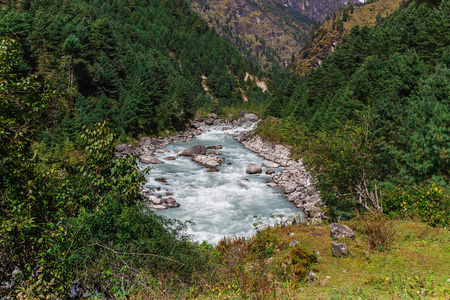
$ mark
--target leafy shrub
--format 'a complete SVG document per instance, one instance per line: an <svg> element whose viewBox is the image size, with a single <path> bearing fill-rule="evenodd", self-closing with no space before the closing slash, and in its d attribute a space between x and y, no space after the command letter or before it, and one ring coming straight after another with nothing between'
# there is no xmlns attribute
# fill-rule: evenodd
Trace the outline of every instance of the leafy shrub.
<svg viewBox="0 0 450 300"><path fill-rule="evenodd" d="M313 262L317 262L317 258L316 254L308 250L302 245L299 244L294 247L288 249L290 250L284 255L282 265L283 267L283 263L290 268L291 273L289 274L291 278L285 278L288 279L293 279L296 281L300 281L304 280L311 270Z"/></svg>
<svg viewBox="0 0 450 300"><path fill-rule="evenodd" d="M367 246L369 250L373 250L384 251L389 249L394 239L394 233L392 225L386 217L382 214L374 214L366 213L365 215L359 216L353 220L354 224L353 228L364 235L367 240Z"/></svg>
<svg viewBox="0 0 450 300"><path fill-rule="evenodd" d="M268 227L256 233L252 240L250 247L250 252L260 258L268 258L272 256L275 252L278 247L279 242L275 232L273 232L272 228Z"/></svg>
<svg viewBox="0 0 450 300"><path fill-rule="evenodd" d="M432 184L428 185L424 184L419 186L408 188L408 189L397 187L388 190L385 196L385 211L392 214L394 213L398 213L403 216L415 215L425 222L432 226L440 226L447 227L450 223L450 195L448 191L436 184Z"/></svg>

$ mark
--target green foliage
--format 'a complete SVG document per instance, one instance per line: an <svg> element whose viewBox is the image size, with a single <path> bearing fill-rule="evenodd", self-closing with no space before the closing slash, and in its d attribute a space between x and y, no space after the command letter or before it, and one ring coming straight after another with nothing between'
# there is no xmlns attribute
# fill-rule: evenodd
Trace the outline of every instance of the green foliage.
<svg viewBox="0 0 450 300"><path fill-rule="evenodd" d="M342 19L343 22L347 22L349 18L348 9L349 8L343 8L343 12Z"/></svg>
<svg viewBox="0 0 450 300"><path fill-rule="evenodd" d="M448 106L449 92L448 49L450 42L448 35L442 33L442 28L448 27L450 7L448 1L437 4L413 2L415 3L400 9L376 27L371 28L355 26L333 53L325 58L319 68L300 81L293 94L270 100L265 114L284 118L281 122L262 124L261 132L265 132L294 146L317 175L319 188L333 218L342 217L348 218L354 216L355 200L355 187L364 175L370 190L375 184L383 190L391 186L427 186L434 182L446 189L449 185L449 167L450 127ZM288 135L303 136L293 138Z"/></svg>
<svg viewBox="0 0 450 300"><path fill-rule="evenodd" d="M61 212L67 204L62 199L63 182L56 169L51 169L41 172L38 168L39 160L31 150L31 142L45 122L50 121L52 116L48 111L52 104L56 103L54 96L47 88L40 88L34 77L20 77L13 70L19 60L20 49L13 39L3 39L0 45L0 59L3 63L0 68L0 195L1 222L0 233L0 263L2 267L0 278L2 282L14 283L16 291L27 293L27 289L37 289L31 295L38 298L45 294L50 295L61 292L64 286L60 284L61 271L59 259L53 259L61 256L61 246L64 242L67 232L62 225Z"/></svg>
<svg viewBox="0 0 450 300"><path fill-rule="evenodd" d="M385 210L394 214L397 213L401 214L405 216L416 215L423 221L432 226L443 227L448 227L450 223L450 213L448 208L450 207L450 197L448 191L435 184L430 185L422 185L409 188L403 188L395 187L390 189L385 193L384 202Z"/></svg>
<svg viewBox="0 0 450 300"><path fill-rule="evenodd" d="M0 45L0 58L4 63L0 68L0 126L0 197L0 262L1 266L0 281L10 283L11 288L1 290L1 297L37 299L67 297L70 285L76 282L87 292L97 291L108 297L126 295L132 290L151 285L160 272L176 278L177 282L189 283L194 272L205 270L209 252L190 242L190 237L185 234L186 224L156 216L142 204L140 188L145 179L134 158L119 159L114 156L114 134L105 121L95 124L91 127L85 126L77 138L83 150L75 150L76 145L68 139L61 145L52 148L43 142L35 142L40 137L45 137L44 125L54 117L50 109L59 106L59 99L45 87L40 87L33 77L20 77L13 70L19 59L20 49L12 39L4 39ZM121 284L117 285L119 277Z"/></svg>
<svg viewBox="0 0 450 300"><path fill-rule="evenodd" d="M353 226L357 231L364 235L367 243L367 250L376 250L381 252L389 250L394 240L394 232L392 222L387 219L385 215L379 213L373 214L366 213L359 216L352 220Z"/></svg>
<svg viewBox="0 0 450 300"><path fill-rule="evenodd" d="M67 91L66 100L69 109L54 127L49 126L48 131L58 132L59 143L69 137L73 140L84 124L89 126L108 118L109 126L116 132L123 132L135 136L142 134L157 134L172 126L178 130L184 129L196 112L198 105L195 100L198 95L206 95L201 86L201 75L208 77L209 94L220 99L232 99L237 92L239 85L244 85L242 74L253 69L232 46L228 44L198 16L192 12L185 1L175 0L160 2L137 2L132 5L121 5L116 1L104 3L97 1L86 2L77 0L68 2L54 1L24 3L26 9L8 8L0 10L0 38L14 34L19 40L21 48L20 62L14 67L23 74L34 73L42 77L50 76L52 88L57 91ZM235 78L242 78L238 83ZM235 97L236 102L243 102Z"/></svg>
<svg viewBox="0 0 450 300"><path fill-rule="evenodd" d="M311 270L313 263L317 262L317 255L314 253L308 250L302 245L299 244L294 247L289 248L289 254L285 257L285 261L289 259L292 270L292 273L295 279L300 281L305 279Z"/></svg>
<svg viewBox="0 0 450 300"><path fill-rule="evenodd" d="M79 38L75 35L73 34L71 34L64 42L62 46L63 48L66 52L67 53L73 56L77 54L81 51L81 46Z"/></svg>
<svg viewBox="0 0 450 300"><path fill-rule="evenodd" d="M275 250L278 246L278 241L277 237L271 229L272 228L267 228L257 232L252 241L250 248L250 252L255 255L259 258L268 258L275 254Z"/></svg>
<svg viewBox="0 0 450 300"><path fill-rule="evenodd" d="M339 33L343 33L344 29L344 27L343 20L339 18L336 21L336 29L337 29Z"/></svg>

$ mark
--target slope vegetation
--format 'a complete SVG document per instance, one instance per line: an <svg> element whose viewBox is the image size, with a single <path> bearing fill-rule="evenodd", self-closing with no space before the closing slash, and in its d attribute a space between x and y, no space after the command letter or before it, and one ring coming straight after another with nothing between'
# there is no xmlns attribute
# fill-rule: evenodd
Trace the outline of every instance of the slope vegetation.
<svg viewBox="0 0 450 300"><path fill-rule="evenodd" d="M90 125L107 118L116 132L133 133L157 133L169 128L181 129L190 121L199 106L210 105L212 98L235 104L242 102L241 90L247 90L244 80L245 72L254 72L252 65L246 62L236 50L226 42L181 0L149 1L128 2L124 1L38 1L10 2L0 13L0 37L10 36L18 41L23 53L19 68L22 74L33 73L42 79L49 77L53 89L66 93L67 104L72 109L62 116L62 129L70 136L79 131L82 125ZM208 94L202 89L202 76L207 78Z"/></svg>
<svg viewBox="0 0 450 300"><path fill-rule="evenodd" d="M274 138L285 136L284 140L295 146L317 173L323 196L326 200L332 217L351 217L352 211L371 198L369 191L374 189L376 184L383 194L383 207L386 212L417 211L430 223L444 225L449 223L449 200L444 191L450 187L449 177L450 115L449 108L450 90L449 73L450 37L444 28L448 28L450 12L449 2L412 1L374 28L354 26L331 55L327 56L319 68L297 81L294 89L281 89L266 108L266 114L284 118L280 122L269 121L262 125L261 132L275 130ZM365 183L368 189L361 188Z"/></svg>
<svg viewBox="0 0 450 300"><path fill-rule="evenodd" d="M395 0L391 1L385 0L378 0L380 1L362 6L351 6L341 9L330 18L328 18L320 27L315 29L309 42L301 52L295 55L293 60L289 67L296 74L303 76L312 69L317 68L322 62L325 56L331 53L341 41L343 35L348 34L355 25L371 27L378 25L382 22L383 18L386 18L399 8L401 0Z"/></svg>
<svg viewBox="0 0 450 300"><path fill-rule="evenodd" d="M251 57L265 69L273 65L287 66L291 60L293 54L298 52L308 38L308 33L314 20L323 20L325 16L345 5L346 1L330 0L319 2L298 1L248 0L216 1L210 0L191 0L191 5L210 25L215 27L218 32L234 45L243 55Z"/></svg>

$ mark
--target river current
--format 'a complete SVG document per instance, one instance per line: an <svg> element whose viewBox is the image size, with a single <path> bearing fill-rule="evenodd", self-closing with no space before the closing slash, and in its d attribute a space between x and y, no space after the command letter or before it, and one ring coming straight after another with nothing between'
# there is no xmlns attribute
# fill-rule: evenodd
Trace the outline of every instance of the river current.
<svg viewBox="0 0 450 300"><path fill-rule="evenodd" d="M280 189L267 186L265 182L270 176L264 173L269 169L263 168L263 174L253 175L246 174L246 168L249 163L261 164L263 159L244 147L232 137L234 132L249 129L241 127L225 130L220 126L203 127L204 132L188 143L173 143L162 149L156 151L156 156L165 164L152 165L150 173L146 176L147 180L146 188L153 190L155 195L162 195L164 200L168 195L176 199L180 207L157 211L157 214L184 221L192 220L195 225L189 225L187 233L193 235L195 241L206 241L214 245L224 236L231 237L235 235L249 237L255 233L254 223L269 223L295 215L299 213L298 209L286 200ZM177 156L177 153L187 148L200 144L205 146L222 145L223 149L210 151L215 152L214 156L225 157L223 164L217 168L220 172L208 172L208 168L192 161L190 157ZM166 182L159 182L154 178L164 178ZM169 156L174 156L176 160L165 160ZM275 172L279 172L283 169L279 168Z"/></svg>

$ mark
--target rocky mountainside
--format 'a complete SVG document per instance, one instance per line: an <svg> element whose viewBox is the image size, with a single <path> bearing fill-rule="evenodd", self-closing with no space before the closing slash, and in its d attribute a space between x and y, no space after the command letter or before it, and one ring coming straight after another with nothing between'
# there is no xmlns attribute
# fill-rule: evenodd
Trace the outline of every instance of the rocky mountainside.
<svg viewBox="0 0 450 300"><path fill-rule="evenodd" d="M349 32L355 25L372 27L383 22L383 18L385 18L392 14L395 10L399 8L401 0L380 0L376 2L362 6L349 7L341 9L335 14L331 18L327 18L321 26L314 30L312 37L308 45L299 53L294 57L289 67L293 72L301 76L318 67L322 62L325 56L333 52L336 46L340 43L342 36Z"/></svg>
<svg viewBox="0 0 450 300"><path fill-rule="evenodd" d="M277 65L286 66L291 62L292 55L299 52L307 40L314 21L323 21L328 15L351 2L357 4L359 0L322 0L313 2L308 0L190 0L192 8L196 11L212 26L244 55L254 58L265 70L273 64Z"/></svg>
<svg viewBox="0 0 450 300"><path fill-rule="evenodd" d="M354 5L358 5L360 2L357 0L273 0L276 2L284 6L294 10L300 13L320 22L323 22L327 16L330 16L333 12L337 11L342 7L348 6L351 2Z"/></svg>

